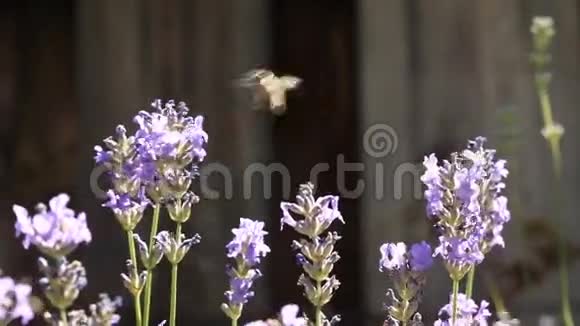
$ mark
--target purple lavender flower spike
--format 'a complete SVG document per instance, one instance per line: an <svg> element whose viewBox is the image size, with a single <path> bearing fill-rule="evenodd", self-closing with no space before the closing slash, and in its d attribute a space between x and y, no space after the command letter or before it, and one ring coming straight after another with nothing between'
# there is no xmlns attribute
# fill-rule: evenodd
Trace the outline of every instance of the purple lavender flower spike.
<svg viewBox="0 0 580 326"><path fill-rule="evenodd" d="M73 251L76 247L82 243L90 243L92 238L91 233L87 226L86 215L83 213L76 214L73 210L67 207L70 197L65 194L60 194L50 200L48 209L43 203L37 205L36 212L33 216L30 216L28 211L23 207L18 205L13 205L13 210L17 218L15 225L16 236L23 236L22 242L25 249L28 249L31 243L42 252L55 258L59 258L67 255Z"/></svg>
<svg viewBox="0 0 580 326"><path fill-rule="evenodd" d="M393 288L387 291L387 308L389 315L384 323L385 325L416 324L412 321L420 322L421 318L420 314L416 313L422 296L422 289L426 282L426 277L425 273L431 266L433 261L432 256L432 251L430 245L424 242L412 244L409 250L404 243L385 243L380 248L381 256L379 266L379 270L388 274L394 284Z"/></svg>
<svg viewBox="0 0 580 326"><path fill-rule="evenodd" d="M255 295L251 290L253 283L261 274L257 266L266 255L270 252L270 248L264 243L264 236L268 234L264 229L264 223L245 218L240 218L240 223L238 228L231 229L234 236L233 240L226 245L227 257L235 259L235 266L227 266L227 273L230 278L230 289L224 293L228 303L223 303L221 307L224 313L233 321L237 321L241 316L244 304Z"/></svg>
<svg viewBox="0 0 580 326"><path fill-rule="evenodd" d="M31 293L32 289L30 285L27 284L17 283L10 277L0 277L0 324L7 325L12 321L19 319L23 325L28 324L34 317L34 311L31 302Z"/></svg>
<svg viewBox="0 0 580 326"><path fill-rule="evenodd" d="M338 206L339 196L330 195L314 198L314 185L309 182L300 185L295 203L287 202L281 202L280 207L282 212L281 227L285 224L291 227L298 233L307 237L293 241L292 246L295 250L299 251L296 255L297 262L305 272L299 276L298 284L304 288L304 294L317 310L315 325L332 324L340 320L340 315L327 319L322 312L322 307L330 301L341 284L335 277L330 275L336 262L341 258L335 250L335 244L341 237L335 232L327 232L332 223L337 220L345 224L344 220Z"/></svg>
<svg viewBox="0 0 580 326"><path fill-rule="evenodd" d="M441 308L438 314L438 319L434 324L434 326L455 326L461 325L470 326L488 326L487 318L491 316L491 314L487 308L490 304L484 300L481 302L479 306L471 299L467 298L466 294L459 293L457 297L457 313L454 325L452 323L452 307L453 295L450 295L450 302Z"/></svg>
<svg viewBox="0 0 580 326"><path fill-rule="evenodd" d="M226 291L225 294L226 297L230 306L241 306L247 303L249 299L253 297L255 293L251 289L255 280L261 276L260 271L253 269L248 272L248 275L241 277L235 275L235 272L230 272L230 290Z"/></svg>
<svg viewBox="0 0 580 326"><path fill-rule="evenodd" d="M511 216L507 207L507 198L500 194L505 187L504 180L508 174L505 160L496 159L494 150L484 148L485 138L478 136L475 140L469 141L466 149L452 154L450 160L439 165L436 157L432 154L424 159L425 172L421 178L426 187L425 196L427 203L427 212L439 233L440 243L435 250L435 254L442 257L452 279L461 280L471 267L482 262L485 255L495 246L505 246L501 232Z"/></svg>
<svg viewBox="0 0 580 326"><path fill-rule="evenodd" d="M205 146L208 140L208 135L203 128L203 117L199 116L195 118L188 116L188 109L183 101L177 104L172 100L163 103L160 99L152 102L153 112L140 111L133 119L138 128L134 135L128 137L126 128L122 126L117 127L114 137L110 137L104 140L106 149L101 146L95 146L95 160L98 165L105 166L109 172L115 195L131 197L135 202L141 203L139 192L144 189L153 202L158 203L165 199L180 199L188 190L198 163L202 161L206 155Z"/></svg>

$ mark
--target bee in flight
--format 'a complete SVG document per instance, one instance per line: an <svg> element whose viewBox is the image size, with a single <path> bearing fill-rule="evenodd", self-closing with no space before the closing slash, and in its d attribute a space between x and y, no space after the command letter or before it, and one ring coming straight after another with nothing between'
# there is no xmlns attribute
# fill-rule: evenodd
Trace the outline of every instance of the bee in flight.
<svg viewBox="0 0 580 326"><path fill-rule="evenodd" d="M285 113L286 109L286 91L295 89L301 84L302 80L296 77L287 75L278 77L271 71L263 69L256 69L245 73L239 80L237 85L248 88L252 91L252 95L255 109L269 108L269 109L273 114L278 115Z"/></svg>

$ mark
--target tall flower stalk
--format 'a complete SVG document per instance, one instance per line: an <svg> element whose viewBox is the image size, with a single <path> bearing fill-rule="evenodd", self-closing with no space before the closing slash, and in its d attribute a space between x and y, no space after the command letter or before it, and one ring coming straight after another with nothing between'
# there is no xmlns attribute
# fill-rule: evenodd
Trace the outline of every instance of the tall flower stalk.
<svg viewBox="0 0 580 326"><path fill-rule="evenodd" d="M81 291L87 284L86 271L81 262L75 260L71 262L66 258L82 243L90 243L92 236L87 224L85 213L77 214L67 206L70 199L67 194L60 194L50 200L48 207L41 203L37 205L34 215L30 216L28 211L22 206L14 205L13 210L17 218L15 226L17 236L23 236L22 244L27 250L32 244L47 257L39 257L38 262L40 271L43 275L39 282L45 296L57 313L45 312L45 319L50 325L69 326L80 325L78 321L82 319L87 325L104 326L109 326L117 323L121 319L115 312L120 304L119 300L104 302L104 297L108 298L107 294L102 294L99 304L89 306L93 312L88 317L84 310L69 310L77 299ZM23 321L29 317L28 313L23 317ZM99 311L92 307L103 307ZM103 308L107 313L106 317Z"/></svg>
<svg viewBox="0 0 580 326"><path fill-rule="evenodd" d="M112 211L126 234L129 254L129 259L126 264L128 272L120 275L124 285L133 297L136 326L140 326L142 322L141 293L147 277L147 271L139 272L137 257L134 240L134 230L142 219L145 211L150 202L146 196L145 190L139 177L139 162L135 146L135 136L127 136L127 129L122 125L118 125L115 131L115 136L106 138L104 142L106 149L95 145L95 160L98 165L103 166L107 169L112 187L107 193L108 199L103 205Z"/></svg>
<svg viewBox="0 0 580 326"><path fill-rule="evenodd" d="M340 283L334 275L330 275L336 262L341 258L334 249L336 243L341 237L335 232L325 232L336 219L344 223L343 218L338 208L339 197L330 195L314 198L314 185L310 183L300 185L295 203L287 202L281 202L282 213L281 228L286 224L305 237L293 242L292 247L298 251L297 259L304 272L300 276L298 282L304 289L304 294L315 308L314 325L319 326L333 324L340 320L340 316L335 316L328 320L321 310L332 298ZM293 216L302 217L297 219Z"/></svg>
<svg viewBox="0 0 580 326"><path fill-rule="evenodd" d="M549 89L552 76L549 70L549 65L551 61L550 47L555 33L554 23L552 17L535 17L531 26L531 30L533 45L533 50L531 54L531 60L534 70L534 79L544 125L541 131L549 146L555 175L557 183L556 192L556 200L560 201L562 197L561 182L562 165L561 140L564 133L564 127L553 119L553 115ZM567 326L574 326L569 295L569 286L567 256L567 251L565 237L562 233L558 238L559 242L560 284L562 311L563 322ZM559 210L560 204L556 202L554 210Z"/></svg>
<svg viewBox="0 0 580 326"><path fill-rule="evenodd" d="M501 234L505 224L509 221L511 216L507 206L507 198L501 194L505 186L503 180L508 174L505 160L495 159L495 151L484 147L485 138L479 137L469 143L465 150L451 154L450 160L444 160L441 165L434 153L426 157L423 164L426 170L421 179L426 186L425 195L427 202L427 213L439 234L439 245L435 249L435 255L442 257L453 284L453 293L451 303L451 318L455 320L460 281L469 273L467 289L469 300L472 293L475 266L481 263L488 252L495 246L504 247L505 243Z"/></svg>
<svg viewBox="0 0 580 326"><path fill-rule="evenodd" d="M206 153L204 147L209 136L203 129L203 116L192 117L188 115L189 110L183 101L176 104L172 99L164 103L159 99L152 103L153 111L140 111L133 119L138 128L134 135L127 136L125 127L119 126L116 131L116 137L110 137L104 140L106 149L96 145L96 163L103 166L108 170L112 187L108 193L110 200L104 205L112 209L127 234L130 256L129 273L124 276L125 283L134 297L136 321L138 325L148 326L151 307L151 293L154 271L162 256L166 255L172 265L169 326L175 326L176 321L178 265L191 246L200 240L199 234L187 239L182 232L182 225L191 217L191 206L200 199L188 189L197 173L198 165L205 157ZM147 205L153 207L151 226L147 244L133 231L142 218ZM170 217L175 223L175 232L170 234L166 231L158 232L160 214L162 207L166 209ZM139 274L134 241L137 241L144 271ZM144 311L141 315L140 296L145 288Z"/></svg>
<svg viewBox="0 0 580 326"><path fill-rule="evenodd" d="M389 316L383 325L397 325L402 324L403 326L412 325L422 325L422 320L421 316L417 311L422 295L422 290L426 282L425 272L430 268L433 262L432 255L432 248L425 242L421 242L412 245L409 251L404 243L385 243L380 248L381 257L379 265L379 270L387 273L393 282L394 289L389 289L387 293L388 303L386 306Z"/></svg>
<svg viewBox="0 0 580 326"><path fill-rule="evenodd" d="M239 227L232 230L234 237L232 241L226 246L228 257L234 259L235 263L226 267L229 278L230 288L225 293L228 302L221 305L222 311L230 318L232 326L238 326L238 321L242 314L244 305L255 295L251 288L254 281L261 276L261 271L257 267L265 256L270 252L270 248L264 243L264 236L268 234L264 229L264 222L256 221L241 217Z"/></svg>

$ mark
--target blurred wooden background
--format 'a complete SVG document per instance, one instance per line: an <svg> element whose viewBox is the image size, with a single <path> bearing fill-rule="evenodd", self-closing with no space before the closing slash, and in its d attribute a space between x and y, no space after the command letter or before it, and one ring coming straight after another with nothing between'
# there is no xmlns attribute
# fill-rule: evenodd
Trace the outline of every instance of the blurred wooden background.
<svg viewBox="0 0 580 326"><path fill-rule="evenodd" d="M403 199L394 199L395 170L404 162L418 163L428 151L444 155L464 145L465 139L484 134L511 162L510 190L514 222L510 227L507 252L492 259L502 267L524 257L536 258L527 246L522 226L529 219L551 219L550 199L552 179L549 156L539 132L541 123L527 57L530 46L529 24L533 15L552 15L556 22L553 95L555 116L567 128L564 140L566 203L562 227L577 243L580 174L574 165L578 160L580 112L578 108L580 4L574 0L408 1L306 1L189 1L181 0L73 1L60 0L45 4L29 1L0 4L0 201L0 228L6 234L0 241L0 267L7 273L29 277L34 269L34 252L24 252L17 241L9 236L13 223L10 205L16 202L30 206L64 190L74 194L73 207L88 211L95 240L91 246L78 251L89 272L90 283L82 298L82 304L92 301L100 290L123 294L118 277L125 258L125 241L114 219L103 209L88 186L92 163L92 146L111 133L117 123L131 124L131 117L156 97L186 100L193 112L204 114L210 136L208 163L222 163L233 172L234 198L203 201L186 231L202 233L203 242L188 255L180 297L180 322L201 325L224 325L219 307L226 285L224 247L239 216L263 217L267 221L274 253L269 257L264 279L258 281L258 295L248 307L247 319L270 316L285 302L305 303L295 285L298 269L288 248L293 235L289 230L279 233L279 201L283 196L281 179L274 178L273 197L245 200L241 194L244 168L255 162L282 162L291 172L291 191L308 178L311 166L328 161L331 171L321 174L318 187L321 193L337 192L337 155L343 154L346 162L364 162L365 171L346 173L347 189L354 189L359 179L367 182L363 197L343 200L341 206L348 225L336 227L344 234L337 271L343 285L329 310L344 314L344 325L361 325L360 319L377 324L383 314L381 306L388 283L378 271L378 247L382 242L403 240L416 241L430 235L423 211L423 203L413 198L412 180L405 178ZM289 97L289 114L279 118L251 111L231 82L240 73L259 65L303 77L303 88ZM509 307L522 316L535 316L539 310L558 313L557 273L551 272L534 286L510 294ZM376 159L366 154L361 140L367 128L380 122L396 129L398 143L396 153ZM446 299L449 283L440 269L433 273L423 309L428 320ZM377 200L374 196L375 166L384 165L384 198ZM155 321L166 317L165 284L158 284ZM579 272L577 263L571 292L576 313L580 319ZM213 188L223 190L223 181L214 174L208 179ZM487 297L486 288L479 286L477 296ZM123 324L128 324L132 315L125 312Z"/></svg>

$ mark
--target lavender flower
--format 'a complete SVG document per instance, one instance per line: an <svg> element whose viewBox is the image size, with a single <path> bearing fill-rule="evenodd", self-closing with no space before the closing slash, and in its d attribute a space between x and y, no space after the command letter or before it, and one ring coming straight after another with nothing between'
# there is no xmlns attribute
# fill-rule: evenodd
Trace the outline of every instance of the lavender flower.
<svg viewBox="0 0 580 326"><path fill-rule="evenodd" d="M335 232L328 232L324 238L322 235L336 219L345 223L338 206L339 197L335 196L314 197L314 185L310 183L300 185L295 203L284 202L280 205L282 212L281 226L287 224L297 232L307 237L293 242L292 247L298 251L297 260L305 273L300 275L298 282L304 289L304 294L316 309L314 325L318 326L335 323L340 320L340 316L334 316L328 321L322 312L322 307L330 301L341 284L334 276L330 276L335 264L341 257L334 250L335 244L341 237ZM301 216L298 220L293 216Z"/></svg>
<svg viewBox="0 0 580 326"><path fill-rule="evenodd" d="M290 304L283 306L279 314L278 319L271 319L264 321L256 321L245 324L245 326L307 326L308 320L303 317L298 317L299 312L300 308L294 304Z"/></svg>
<svg viewBox="0 0 580 326"><path fill-rule="evenodd" d="M122 302L121 298L117 297L112 301L108 294L103 293L99 295L99 302L89 305L89 314L83 309L74 310L67 312L68 323L60 319L61 316L48 312L48 311L44 313L44 319L49 325L56 326L78 325L91 326L111 326L119 323L121 317L117 313L117 309L121 306Z"/></svg>
<svg viewBox="0 0 580 326"><path fill-rule="evenodd" d="M457 297L457 314L455 320L455 324L452 324L452 307L453 295L450 296L450 302L441 308L438 314L438 319L434 324L434 326L487 326L488 324L487 320L491 315L488 309L489 303L483 299L479 306L471 299L468 299L465 294L459 293Z"/></svg>
<svg viewBox="0 0 580 326"><path fill-rule="evenodd" d="M158 203L163 200L180 199L186 194L190 186L191 181L197 170L197 163L203 161L206 155L204 147L208 139L208 135L203 129L203 116L190 117L185 103L181 102L176 106L172 99L164 104L159 99L152 103L155 112L141 111L135 116L134 121L139 127L134 135L128 137L126 128L121 125L117 127L115 137L110 137L104 140L106 149L100 146L95 146L95 161L97 165L104 166L108 171L111 178L113 195L123 200L110 201L106 206L113 209L118 218L123 209L132 208L131 213L136 213L145 209L147 202L142 194L144 189L153 202ZM119 207L118 203L124 204Z"/></svg>
<svg viewBox="0 0 580 326"><path fill-rule="evenodd" d="M80 261L75 261L69 262L63 257L52 263L42 257L38 259L39 268L43 276L39 282L45 296L51 304L51 305L59 310L65 310L71 306L75 302L81 291L87 284L86 270Z"/></svg>
<svg viewBox="0 0 580 326"><path fill-rule="evenodd" d="M31 302L31 285L15 282L11 277L0 277L0 325L7 325L12 321L19 319L22 324L28 324L34 317L34 311Z"/></svg>
<svg viewBox="0 0 580 326"><path fill-rule="evenodd" d="M88 325L101 326L108 326L117 324L121 318L119 314L117 314L117 309L122 306L122 301L121 297L117 297L112 300L107 293L103 293L99 295L99 302L90 305L89 309L91 313L91 322L93 322Z"/></svg>
<svg viewBox="0 0 580 326"><path fill-rule="evenodd" d="M299 305L291 304L283 306L280 312L280 320L283 326L306 326L307 322L304 317L297 317L300 309L298 306Z"/></svg>
<svg viewBox="0 0 580 326"><path fill-rule="evenodd" d="M265 222L256 221L245 218L240 218L240 224L238 228L231 229L234 236L233 240L226 246L228 257L236 260L236 266L227 266L227 273L230 278L230 289L224 293L228 302L222 304L221 309L235 324L240 317L245 303L255 295L251 289L254 281L262 275L256 267L265 256L270 252L270 248L264 243L264 236L269 233L263 230Z"/></svg>
<svg viewBox="0 0 580 326"><path fill-rule="evenodd" d="M190 238L186 238L186 237L183 233L176 234L170 233L167 231L161 231L155 238L156 242L156 246L160 246L167 259L172 265L176 265L180 263L183 259L187 253L194 244L198 244L201 240L201 236L197 234Z"/></svg>
<svg viewBox="0 0 580 326"><path fill-rule="evenodd" d="M43 203L38 204L36 208L36 213L31 217L28 212L24 207L17 205L13 205L13 210L17 218L15 225L16 235L24 237L22 243L25 249L29 248L31 244L35 246L43 253L55 258L59 258L67 255L73 251L80 243L89 243L92 238L86 222L86 216L83 212L76 215L74 211L66 206L70 199L68 195L64 194L60 194L50 200L48 209Z"/></svg>
<svg viewBox="0 0 580 326"><path fill-rule="evenodd" d="M228 251L227 256L230 258L238 258L242 259L247 267L252 267L260 263L260 258L265 256L270 252L270 248L264 243L264 236L268 234L268 232L264 231L264 222L250 220L252 219L241 218L239 228L232 229L232 233L234 234L234 238L226 247Z"/></svg>
<svg viewBox="0 0 580 326"><path fill-rule="evenodd" d="M282 211L281 228L286 224L293 228L298 232L312 239L323 233L335 220L339 220L344 224L344 220L338 208L339 197L330 195L314 198L313 195L314 186L310 183L300 185L299 193L296 197L296 203L282 202L280 206ZM292 213L305 217L297 221L292 215Z"/></svg>
<svg viewBox="0 0 580 326"><path fill-rule="evenodd" d="M433 153L425 158L423 164L426 170L421 179L426 186L425 195L427 202L427 214L434 224L439 233L439 245L435 250L435 254L443 258L452 279L460 281L471 267L482 262L486 253L490 251L494 246L504 246L504 241L501 235L504 226L510 219L510 215L507 205L507 197L500 195L505 186L503 180L508 174L505 160L499 160L495 158L495 151L484 148L485 138L479 137L469 143L467 148L461 152L452 154L450 161L443 161L441 165Z"/></svg>
<svg viewBox="0 0 580 326"><path fill-rule="evenodd" d="M111 209L118 221L125 231L129 231L134 230L137 225L142 219L144 212L149 203L141 191L137 197L132 197L130 194L126 193L119 194L112 190L108 190L107 195L110 200L102 205Z"/></svg>
<svg viewBox="0 0 580 326"><path fill-rule="evenodd" d="M424 241L420 243L413 244L409 253L409 264L412 270L416 272L423 272L427 270L431 267L433 262L432 255L432 250L430 245Z"/></svg>
<svg viewBox="0 0 580 326"><path fill-rule="evenodd" d="M405 256L406 254L406 245L401 242L396 244L390 243L383 244L380 248L381 255L380 266L381 271L385 270L389 270L393 271L398 270L405 268L407 261Z"/></svg>
<svg viewBox="0 0 580 326"><path fill-rule="evenodd" d="M203 116L193 118L187 115L189 110L183 102L178 103L176 108L175 102L171 100L163 104L159 99L152 103L155 112L141 111L133 120L139 127L135 135L136 157L140 167L139 179L148 187L148 192L156 202L163 198L180 198L188 191L192 177L197 169L197 162L202 162L206 155L204 147L208 139L208 135L203 129Z"/></svg>
<svg viewBox="0 0 580 326"><path fill-rule="evenodd" d="M380 248L381 257L379 263L379 270L387 273L393 282L395 290L391 289L387 290L387 299L389 303L386 307L389 313L389 317L385 321L385 325L397 325L401 323L406 326L410 321L414 321L410 324L416 325L420 324L421 318L420 314L416 313L422 296L422 289L426 282L425 272L430 268L433 262L431 246L424 242L413 244L409 251L404 243L385 243Z"/></svg>

